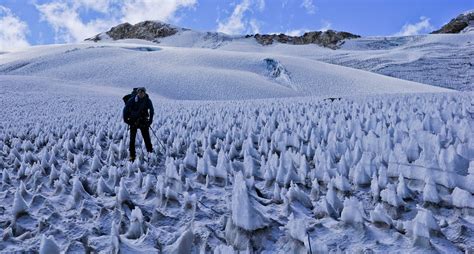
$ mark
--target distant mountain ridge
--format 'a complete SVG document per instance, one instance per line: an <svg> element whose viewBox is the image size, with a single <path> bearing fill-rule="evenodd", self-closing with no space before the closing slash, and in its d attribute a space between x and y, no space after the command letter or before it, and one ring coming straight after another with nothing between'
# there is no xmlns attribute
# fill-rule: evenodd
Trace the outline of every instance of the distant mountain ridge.
<svg viewBox="0 0 474 254"><path fill-rule="evenodd" d="M341 32L330 30L325 31L317 31L307 32L300 36L292 36L284 34L260 34L240 36L232 36L214 32L201 33L205 34L204 38L217 38L223 41L238 39L253 38L260 44L264 46L273 44L275 42L297 45L314 44L332 49L336 49L347 39L360 38L360 36L346 32ZM176 35L180 32L191 31L190 29L182 28L158 21L144 21L133 25L125 23L113 27L108 31L86 39L89 41L98 41L112 39L112 40L129 39L141 39L159 43L160 39Z"/></svg>
<svg viewBox="0 0 474 254"><path fill-rule="evenodd" d="M291 36L284 34L265 34L245 35L246 38L252 37L256 39L259 44L264 45L269 45L274 43L275 41L281 43L297 45L316 44L325 47L333 49L337 49L342 44L345 39L351 39L360 38L361 36L353 34L346 32L342 32L330 30L325 31L317 31L307 32L300 36Z"/></svg>
<svg viewBox="0 0 474 254"><path fill-rule="evenodd" d="M187 32L194 32L197 37L204 41L211 41L216 45L220 45L220 43L228 41L253 38L261 45L265 46L277 43L296 45L304 45L313 44L332 49L338 49L346 40L360 38L361 36L347 32L330 30L324 31L311 31L299 36L294 36L283 34L263 34L239 35L235 36L214 32L198 32L190 29L174 26L170 24L159 21L152 21L148 20L133 25L129 23L123 23L113 27L109 31L98 34L85 40L96 42L106 40L139 39L160 43L161 39L173 36L177 36L181 33ZM459 15L448 23L438 30L432 32L432 34L461 33L474 31L474 10Z"/></svg>

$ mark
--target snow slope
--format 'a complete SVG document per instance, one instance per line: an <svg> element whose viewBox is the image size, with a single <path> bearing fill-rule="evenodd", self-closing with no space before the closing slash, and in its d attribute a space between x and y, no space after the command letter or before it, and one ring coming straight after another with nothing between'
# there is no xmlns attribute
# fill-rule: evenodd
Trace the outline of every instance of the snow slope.
<svg viewBox="0 0 474 254"><path fill-rule="evenodd" d="M302 57L296 57L271 53L251 53L199 48L188 48L153 46L149 44L125 43L82 43L82 44L33 49L29 52L13 53L0 61L0 74L36 76L108 86L127 87L146 86L153 92L172 99L203 100L217 100L308 96L339 97L346 95L357 95L389 93L435 92L448 91L440 88L392 78L364 71L329 64ZM41 52L38 57L37 51Z"/></svg>
<svg viewBox="0 0 474 254"><path fill-rule="evenodd" d="M177 28L178 32L174 35L156 39L156 43L134 40L140 44L151 44L170 47L191 48L202 48L250 53L295 56L369 71L397 78L458 90L473 91L474 67L474 33L470 33L468 26L462 34L436 34L396 37L367 37L343 41L341 49L333 50L312 44L308 45L293 45L276 43L266 46L262 46L253 38L246 38L242 36L230 36L222 33L202 32L187 29ZM97 43L99 45L112 42L110 38ZM125 41L135 41L133 40L121 40Z"/></svg>
<svg viewBox="0 0 474 254"><path fill-rule="evenodd" d="M207 33L188 30L181 30L175 35L159 39L159 45L174 47L199 48L208 48L244 52L266 53L301 57L350 67L369 71L397 78L458 90L473 91L474 69L474 33L468 33L469 26L463 34L435 34L398 37L369 37L347 40L343 43L341 49L333 50L315 45L292 45L276 43L268 46L263 46L259 44L252 38L234 37L218 33Z"/></svg>
<svg viewBox="0 0 474 254"><path fill-rule="evenodd" d="M295 46L282 44L277 44L264 47L244 41L229 43L219 48L223 50L272 53L303 57L310 59L336 64L369 71L389 76L437 86L472 92L474 88L474 33L466 33L464 34L436 34L400 37L368 37L350 40L346 40L341 49L337 50L331 50L312 45L299 45Z"/></svg>

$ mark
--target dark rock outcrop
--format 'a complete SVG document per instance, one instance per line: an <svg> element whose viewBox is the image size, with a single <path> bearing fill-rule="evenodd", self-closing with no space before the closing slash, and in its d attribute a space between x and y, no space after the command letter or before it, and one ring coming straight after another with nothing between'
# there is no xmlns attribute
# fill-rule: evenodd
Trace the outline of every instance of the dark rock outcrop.
<svg viewBox="0 0 474 254"><path fill-rule="evenodd" d="M470 26L474 26L474 12L469 12L460 15L449 22L440 29L432 32L432 34L438 34L455 33L459 33L467 27Z"/></svg>
<svg viewBox="0 0 474 254"><path fill-rule="evenodd" d="M265 34L263 35L259 34L251 35L247 35L246 38L253 37L262 45L269 45L275 42L297 45L311 44L315 44L333 49L337 49L345 39L351 39L360 37L359 35L355 35L347 32L339 32L331 30L323 31L318 31L308 32L300 36L291 36L283 34L273 34L269 35Z"/></svg>
<svg viewBox="0 0 474 254"><path fill-rule="evenodd" d="M178 28L172 26L168 24L156 21L145 21L132 25L128 23L124 23L111 28L110 30L104 33L114 40L127 39L141 39L150 41L154 41L159 38L167 37L175 34L179 31ZM99 34L91 38L85 39L88 40L94 41L96 42L102 40L103 34Z"/></svg>

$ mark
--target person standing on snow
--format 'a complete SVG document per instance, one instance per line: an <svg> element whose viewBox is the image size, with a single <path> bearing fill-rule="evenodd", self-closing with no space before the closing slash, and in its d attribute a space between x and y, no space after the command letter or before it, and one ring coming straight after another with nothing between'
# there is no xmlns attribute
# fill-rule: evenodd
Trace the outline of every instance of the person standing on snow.
<svg viewBox="0 0 474 254"><path fill-rule="evenodd" d="M153 152L149 131L149 128L153 121L154 110L153 105L146 91L146 87L140 87L136 89L136 93L127 101L125 106L123 110L123 118L125 123L129 125L130 129L130 142L129 147L130 157L130 161L134 161L136 157L135 144L137 130L140 129L146 148L147 152L149 153Z"/></svg>

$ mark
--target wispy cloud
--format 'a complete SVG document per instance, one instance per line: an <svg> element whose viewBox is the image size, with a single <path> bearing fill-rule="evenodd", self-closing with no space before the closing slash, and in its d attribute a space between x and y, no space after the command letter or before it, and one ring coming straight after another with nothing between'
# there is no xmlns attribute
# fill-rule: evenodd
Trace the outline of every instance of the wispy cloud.
<svg viewBox="0 0 474 254"><path fill-rule="evenodd" d="M318 29L321 31L326 31L332 28L332 26L331 22L327 21L328 20L324 20L322 21L323 25L321 28Z"/></svg>
<svg viewBox="0 0 474 254"><path fill-rule="evenodd" d="M110 27L122 22L137 23L146 20L160 20L166 22L172 21L176 19L175 13L181 8L192 7L197 3L197 0L157 0L153 1L147 0L125 0L121 1L109 0L103 0L99 1L93 0L55 0L44 3L35 5L44 20L54 29L56 37L56 42L75 42L84 40L86 38L109 29ZM94 11L102 14L100 18L85 21L81 16L81 11Z"/></svg>
<svg viewBox="0 0 474 254"><path fill-rule="evenodd" d="M394 34L396 36L407 36L416 35L424 33L427 33L433 30L434 28L431 24L429 18L422 16L421 18L420 16L420 21L414 24L405 24L402 28L398 33Z"/></svg>
<svg viewBox="0 0 474 254"><path fill-rule="evenodd" d="M217 31L228 34L241 34L246 32L253 33L259 33L260 29L259 21L255 18L253 19L245 18L245 13L253 11L252 8L256 7L258 11L263 11L265 7L265 1L261 0L242 0L241 3L236 5L232 13L228 19L224 21L218 21Z"/></svg>
<svg viewBox="0 0 474 254"><path fill-rule="evenodd" d="M328 30L331 29L331 25L333 25L328 21L324 20L322 21L323 25L323 26L318 29L313 29L303 28L291 30L286 31L285 34L292 36L300 36L307 32L318 31L323 31L323 32Z"/></svg>
<svg viewBox="0 0 474 254"><path fill-rule="evenodd" d="M146 20L160 20L165 22L174 20L176 18L175 15L178 9L185 8L193 7L197 2L197 0L157 0L153 1L145 0L124 0L122 9L121 9L123 16L121 20L125 22L134 23Z"/></svg>
<svg viewBox="0 0 474 254"><path fill-rule="evenodd" d="M220 32L228 34L237 34L242 33L245 29L246 27L243 19L244 17L244 13L249 9L250 5L250 0L243 0L240 4L236 5L231 15L227 20L226 22L219 22L218 25L217 31Z"/></svg>
<svg viewBox="0 0 474 254"><path fill-rule="evenodd" d="M304 34L305 33L311 31L308 29L293 29L295 30L290 30L285 32L286 35L293 36L300 36Z"/></svg>
<svg viewBox="0 0 474 254"><path fill-rule="evenodd" d="M77 2L73 4L64 2L54 2L50 3L42 4L36 6L41 15L42 20L48 22L55 31L55 42L73 42L80 41L86 38L94 35L106 29L114 24L114 20L98 19L87 22L81 20L78 10L82 5L76 5Z"/></svg>
<svg viewBox="0 0 474 254"><path fill-rule="evenodd" d="M28 32L28 25L19 18L13 14L11 10L5 7L0 5L0 51L10 51L23 48L30 45L26 39L26 35Z"/></svg>
<svg viewBox="0 0 474 254"><path fill-rule="evenodd" d="M249 22L251 30L251 33L255 34L260 33L260 22L258 20L254 19L250 20Z"/></svg>
<svg viewBox="0 0 474 254"><path fill-rule="evenodd" d="M303 0L302 4L301 2L301 7L303 7L309 15L310 14L315 14L316 10L316 6L314 4L312 0Z"/></svg>
<svg viewBox="0 0 474 254"><path fill-rule="evenodd" d="M257 3L257 4L259 11L264 11L266 5L265 0L258 0Z"/></svg>
<svg viewBox="0 0 474 254"><path fill-rule="evenodd" d="M69 0L70 3L74 6L78 8L84 8L89 10L93 10L99 12L104 13L108 12L110 6L113 1L114 0L99 0L101 1L95 0Z"/></svg>

